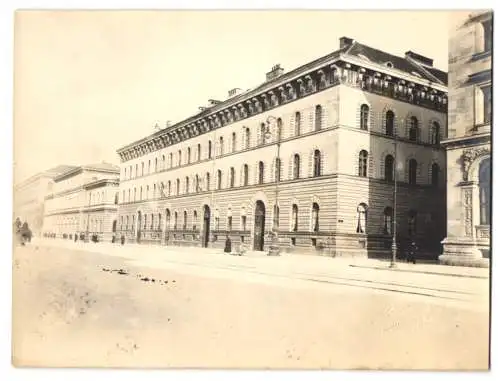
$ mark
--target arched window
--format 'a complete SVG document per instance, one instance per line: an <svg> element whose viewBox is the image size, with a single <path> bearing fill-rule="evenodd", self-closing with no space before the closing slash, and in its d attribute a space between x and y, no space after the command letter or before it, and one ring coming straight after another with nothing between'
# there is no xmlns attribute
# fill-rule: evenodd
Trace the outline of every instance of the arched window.
<svg viewBox="0 0 500 381"><path fill-rule="evenodd" d="M187 149L187 163L190 164L191 158L191 149L189 146Z"/></svg>
<svg viewBox="0 0 500 381"><path fill-rule="evenodd" d="M280 141L281 141L282 137L283 123L281 118L278 118L277 121L277 140Z"/></svg>
<svg viewBox="0 0 500 381"><path fill-rule="evenodd" d="M193 212L193 222L192 220L193 227L193 231L196 231L197 227L197 221L198 219L197 212L195 209Z"/></svg>
<svg viewBox="0 0 500 381"><path fill-rule="evenodd" d="M162 170L166 169L166 160L165 155L162 155L162 168L161 168Z"/></svg>
<svg viewBox="0 0 500 381"><path fill-rule="evenodd" d="M410 120L409 139L416 142L418 139L418 120L417 118L413 116Z"/></svg>
<svg viewBox="0 0 500 381"><path fill-rule="evenodd" d="M292 207L292 220L291 218L292 223L291 230L294 232L298 231L298 206L295 204L293 204Z"/></svg>
<svg viewBox="0 0 500 381"><path fill-rule="evenodd" d="M125 218L125 230L128 230L129 222L129 218L128 214Z"/></svg>
<svg viewBox="0 0 500 381"><path fill-rule="evenodd" d="M263 184L264 182L264 163L261 161L259 161L258 166L258 182L259 184Z"/></svg>
<svg viewBox="0 0 500 381"><path fill-rule="evenodd" d="M211 159L212 157L212 143L209 139L208 146L208 158Z"/></svg>
<svg viewBox="0 0 500 381"><path fill-rule="evenodd" d="M131 200L131 191L129 188L128 193L128 202L132 201Z"/></svg>
<svg viewBox="0 0 500 381"><path fill-rule="evenodd" d="M141 176L144 176L144 172L145 166L143 161L141 164Z"/></svg>
<svg viewBox="0 0 500 381"><path fill-rule="evenodd" d="M157 229L158 231L162 231L162 217L161 213L158 213L158 220Z"/></svg>
<svg viewBox="0 0 500 381"><path fill-rule="evenodd" d="M183 214L183 225L182 229L185 230L187 230L187 211L184 211Z"/></svg>
<svg viewBox="0 0 500 381"><path fill-rule="evenodd" d="M136 163L135 170L135 177L139 177L138 163L137 165Z"/></svg>
<svg viewBox="0 0 500 381"><path fill-rule="evenodd" d="M151 172L151 160L148 160L148 174L152 173Z"/></svg>
<svg viewBox="0 0 500 381"><path fill-rule="evenodd" d="M158 170L158 158L155 158L155 160L154 171L157 172Z"/></svg>
<svg viewBox="0 0 500 381"><path fill-rule="evenodd" d="M246 149L250 148L250 130L247 126L247 128L245 128L245 149Z"/></svg>
<svg viewBox="0 0 500 381"><path fill-rule="evenodd" d="M172 189L171 185L171 181L169 179L168 184L168 191L167 189L168 193L168 196L171 196L171 187Z"/></svg>
<svg viewBox="0 0 500 381"><path fill-rule="evenodd" d="M266 142L266 127L264 123L262 123L260 127L260 134L261 139L260 141L261 145L264 145Z"/></svg>
<svg viewBox="0 0 500 381"><path fill-rule="evenodd" d="M390 182L394 181L394 159L392 155L388 155L385 157L384 164L385 176L385 180Z"/></svg>
<svg viewBox="0 0 500 381"><path fill-rule="evenodd" d="M480 225L490 225L491 221L491 210L490 206L491 190L491 158L486 158L480 163L479 170L479 185L480 207Z"/></svg>
<svg viewBox="0 0 500 381"><path fill-rule="evenodd" d="M440 169L438 164L437 163L433 163L431 169L431 184L435 187L437 187L439 184L439 175Z"/></svg>
<svg viewBox="0 0 500 381"><path fill-rule="evenodd" d="M249 179L248 172L248 165L246 164L244 164L243 171L243 185L246 186L248 185L248 177Z"/></svg>
<svg viewBox="0 0 500 381"><path fill-rule="evenodd" d="M197 147L197 161L200 161L201 159L201 144L198 144Z"/></svg>
<svg viewBox="0 0 500 381"><path fill-rule="evenodd" d="M173 166L173 153L170 153L169 156L169 168L172 168Z"/></svg>
<svg viewBox="0 0 500 381"><path fill-rule="evenodd" d="M141 185L140 189L140 193L139 200L142 200L143 198L143 189Z"/></svg>
<svg viewBox="0 0 500 381"><path fill-rule="evenodd" d="M363 203L358 205L357 210L357 223L356 232L359 233L366 233L367 212L367 208L366 204L363 204Z"/></svg>
<svg viewBox="0 0 500 381"><path fill-rule="evenodd" d="M119 202L119 193L117 192L116 191L115 196L114 204L118 204Z"/></svg>
<svg viewBox="0 0 500 381"><path fill-rule="evenodd" d="M208 171L206 174L206 190L209 191L210 191L210 174Z"/></svg>
<svg viewBox="0 0 500 381"><path fill-rule="evenodd" d="M174 212L174 225L173 230L177 230L178 224L178 212L176 212L178 211Z"/></svg>
<svg viewBox="0 0 500 381"><path fill-rule="evenodd" d="M362 104L360 110L360 128L363 130L368 130L369 112L369 106L365 104Z"/></svg>
<svg viewBox="0 0 500 381"><path fill-rule="evenodd" d="M321 176L321 153L319 150L315 150L314 153L314 159L313 176L316 177Z"/></svg>
<svg viewBox="0 0 500 381"><path fill-rule="evenodd" d="M275 182L279 182L281 178L281 159L277 158L276 157L275 164Z"/></svg>
<svg viewBox="0 0 500 381"><path fill-rule="evenodd" d="M230 170L230 187L232 188L234 187L235 177L235 172L234 167L231 167Z"/></svg>
<svg viewBox="0 0 500 381"><path fill-rule="evenodd" d="M414 210L410 210L408 213L408 229L409 235L412 236L415 234L416 234L417 224L417 212Z"/></svg>
<svg viewBox="0 0 500 381"><path fill-rule="evenodd" d="M322 124L322 109L321 105L317 105L315 109L315 129L316 131L321 130Z"/></svg>
<svg viewBox="0 0 500 381"><path fill-rule="evenodd" d="M145 198L146 200L149 199L150 196L149 191L149 186L150 185L146 186L146 193Z"/></svg>
<svg viewBox="0 0 500 381"><path fill-rule="evenodd" d="M440 143L440 127L439 123L435 122L434 121L432 125L431 136L431 144L439 145Z"/></svg>
<svg viewBox="0 0 500 381"><path fill-rule="evenodd" d="M145 231L147 229L148 215L146 214L144 214L144 227Z"/></svg>
<svg viewBox="0 0 500 381"><path fill-rule="evenodd" d="M195 192L197 193L201 191L199 178L198 173L195 177Z"/></svg>
<svg viewBox="0 0 500 381"><path fill-rule="evenodd" d="M170 211L171 210L167 209L165 211L165 222L166 230L168 230L172 227L170 225L171 223L171 216Z"/></svg>
<svg viewBox="0 0 500 381"><path fill-rule="evenodd" d="M154 230L154 214L151 214L151 227L150 225L151 230Z"/></svg>
<svg viewBox="0 0 500 381"><path fill-rule="evenodd" d="M232 152L235 152L236 151L237 139L236 134L234 131L232 134L231 148Z"/></svg>
<svg viewBox="0 0 500 381"><path fill-rule="evenodd" d="M221 136L219 139L219 154L221 157L224 153L224 138Z"/></svg>
<svg viewBox="0 0 500 381"><path fill-rule="evenodd" d="M358 174L358 176L363 177L367 177L368 154L367 150L362 150L359 154Z"/></svg>
<svg viewBox="0 0 500 381"><path fill-rule="evenodd" d="M388 234L392 235L393 229L393 209L390 207L386 207L384 210L384 234Z"/></svg>
<svg viewBox="0 0 500 381"><path fill-rule="evenodd" d="M217 188L219 191L222 187L222 172L219 168L219 170L217 170Z"/></svg>
<svg viewBox="0 0 500 381"><path fill-rule="evenodd" d="M298 179L300 176L300 158L299 154L295 154L294 156L293 165L293 177L294 179Z"/></svg>
<svg viewBox="0 0 500 381"><path fill-rule="evenodd" d="M181 166L182 160L182 151L180 150L178 150L178 161L177 165L180 166Z"/></svg>
<svg viewBox="0 0 500 381"><path fill-rule="evenodd" d="M319 232L319 206L317 203L313 203L312 208L312 231L315 232Z"/></svg>
<svg viewBox="0 0 500 381"><path fill-rule="evenodd" d="M386 135L391 136L395 135L394 134L394 113L390 110L386 112L386 122L385 126L386 130Z"/></svg>
<svg viewBox="0 0 500 381"><path fill-rule="evenodd" d="M189 178L187 175L185 178L185 194L188 194L189 192Z"/></svg>
<svg viewBox="0 0 500 381"><path fill-rule="evenodd" d="M300 112L296 112L295 115L295 135L298 136L301 134L301 116Z"/></svg>
<svg viewBox="0 0 500 381"><path fill-rule="evenodd" d="M176 179L176 194L179 195L180 195L180 179Z"/></svg>
<svg viewBox="0 0 500 381"><path fill-rule="evenodd" d="M417 182L417 161L414 159L410 159L409 162L409 172L408 174L409 184L415 185Z"/></svg>
<svg viewBox="0 0 500 381"><path fill-rule="evenodd" d="M279 206L275 204L273 208L273 230L277 230L279 227Z"/></svg>

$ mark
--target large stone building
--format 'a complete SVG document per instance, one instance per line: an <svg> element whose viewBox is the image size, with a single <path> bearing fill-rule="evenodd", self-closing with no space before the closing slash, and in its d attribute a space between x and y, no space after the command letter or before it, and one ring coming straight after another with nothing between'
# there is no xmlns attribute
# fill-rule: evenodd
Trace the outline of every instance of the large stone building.
<svg viewBox="0 0 500 381"><path fill-rule="evenodd" d="M88 237L96 234L99 240L110 240L116 229L116 220L118 205L119 167L108 163L98 163L98 164L75 167L55 177L52 192L46 196L44 227L45 235L54 235L59 238L66 238L73 239L75 234Z"/></svg>
<svg viewBox="0 0 500 381"><path fill-rule="evenodd" d="M43 228L43 222L45 198L52 188L53 184L53 178L58 175L74 167L66 165L61 165L45 171L40 172L21 182L14 187L14 219L19 218L23 223L27 222L34 235L39 237Z"/></svg>
<svg viewBox="0 0 500 381"><path fill-rule="evenodd" d="M227 233L235 243L244 242L255 250L267 250L277 237L268 233L275 230L282 251L315 252L327 255L386 255L390 253L393 228L393 210L396 205L397 239L400 250L413 238L421 244L423 254L437 258L445 232L445 154L439 143L447 124L447 74L433 67L433 60L409 51L402 57L392 55L343 37L338 50L286 73L279 65L273 67L262 84L248 91L232 90L225 101L212 101L197 114L118 150L121 161L119 229L128 240L161 244L209 246L223 246ZM398 175L396 203L394 197L394 174ZM394 171L396 161L402 169Z"/></svg>
<svg viewBox="0 0 500 381"><path fill-rule="evenodd" d="M479 12L458 20L453 19L453 25L458 25L452 32L449 45L449 126L447 139L442 142L447 151L447 216L448 222L446 238L443 242L444 252L440 259L444 263L479 265L488 265L490 252L491 194L491 131L492 115L491 103L492 26L492 12Z"/></svg>

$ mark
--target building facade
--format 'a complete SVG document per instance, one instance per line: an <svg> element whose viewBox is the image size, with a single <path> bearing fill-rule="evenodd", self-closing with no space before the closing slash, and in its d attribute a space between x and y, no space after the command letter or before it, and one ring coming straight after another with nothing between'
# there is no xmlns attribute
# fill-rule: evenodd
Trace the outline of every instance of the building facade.
<svg viewBox="0 0 500 381"><path fill-rule="evenodd" d="M479 12L454 21L459 27L453 29L449 45L449 124L448 135L443 144L447 153L447 175L448 179L447 198L447 236L443 243L444 249L440 261L444 263L472 265L488 265L490 253L491 209L491 159L492 89L491 85L492 41L492 12Z"/></svg>
<svg viewBox="0 0 500 381"><path fill-rule="evenodd" d="M54 178L52 193L46 196L46 203L44 219L44 235L49 236L54 236L58 238L73 239L75 235L88 238L94 235L98 237L99 241L110 241L116 230L117 225L116 218L118 210L119 167L108 163L99 163L92 165L80 166L67 171Z"/></svg>
<svg viewBox="0 0 500 381"><path fill-rule="evenodd" d="M281 250L292 252L309 252L327 255L389 255L394 226L401 250L409 239L419 240L424 254L436 258L445 234L445 154L439 143L447 124L447 74L432 67L432 60L409 51L404 58L385 53L344 37L338 50L287 73L278 64L267 74L265 82L254 89L243 92L233 89L225 101L212 101L196 115L118 150L121 159L120 206L118 229L128 240L170 245L223 246L226 234L236 243L244 243L254 250L267 250L273 241L270 232L276 233Z"/></svg>
<svg viewBox="0 0 500 381"><path fill-rule="evenodd" d="M34 235L39 236L43 229L43 223L45 204L45 198L51 191L53 184L53 178L61 173L73 168L72 166L65 165L61 165L36 174L18 184L14 188L14 219L19 218L23 223L27 222Z"/></svg>

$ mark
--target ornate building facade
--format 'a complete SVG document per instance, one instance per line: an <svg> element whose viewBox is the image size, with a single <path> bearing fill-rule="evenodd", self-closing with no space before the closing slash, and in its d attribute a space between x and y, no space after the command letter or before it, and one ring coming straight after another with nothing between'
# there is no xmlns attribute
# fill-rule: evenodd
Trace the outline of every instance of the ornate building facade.
<svg viewBox="0 0 500 381"><path fill-rule="evenodd" d="M53 178L61 173L73 168L75 168L67 165L61 165L36 174L14 186L14 219L19 218L23 223L27 222L34 235L39 236L43 229L43 222L45 206L45 198L51 191L53 184Z"/></svg>
<svg viewBox="0 0 500 381"><path fill-rule="evenodd" d="M449 45L449 75L450 81L449 100L449 126L448 135L442 146L446 147L448 184L447 193L447 238L443 241L444 251L439 261L446 263L480 266L489 264L491 221L491 141L492 105L491 101L492 91L491 83L492 43L492 12L479 12L454 21L459 27L453 29Z"/></svg>
<svg viewBox="0 0 500 381"><path fill-rule="evenodd" d="M46 196L46 203L44 221L44 235L54 235L59 238L74 239L74 235L88 237L96 234L99 240L111 240L112 235L116 232L117 226L119 174L119 167L108 163L98 163L98 164L75 167L55 177L52 192Z"/></svg>
<svg viewBox="0 0 500 381"><path fill-rule="evenodd" d="M433 67L433 60L408 51L403 58L392 55L343 37L338 50L287 73L277 64L259 87L243 92L231 90L226 101L212 101L196 115L119 149L121 178L118 229L128 240L168 245L222 246L227 233L235 243L243 242L255 250L267 250L272 242L270 231L276 232L280 249L291 252L311 252L327 255L388 255L390 251L394 225L400 249L411 239L418 240L424 248L424 254L436 258L445 232L445 154L439 143L447 124L447 74Z"/></svg>

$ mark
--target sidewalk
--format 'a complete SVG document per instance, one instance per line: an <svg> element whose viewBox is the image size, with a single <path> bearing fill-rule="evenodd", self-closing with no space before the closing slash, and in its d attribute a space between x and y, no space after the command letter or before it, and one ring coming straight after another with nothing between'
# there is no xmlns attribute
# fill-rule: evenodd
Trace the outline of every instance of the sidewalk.
<svg viewBox="0 0 500 381"><path fill-rule="evenodd" d="M279 267L289 268L296 267L303 270L312 269L318 269L325 270L333 267L346 269L350 268L367 269L405 273L411 273L468 278L489 279L489 269L472 267L441 265L437 263L422 263L412 264L404 262L397 262L396 268L389 268L390 261L357 257L348 258L342 257L331 257L301 254L285 254L270 257L261 252L250 252L240 257L223 253L222 249L191 247L168 246L135 244L127 244L123 245L103 242L99 243L87 243L56 239L36 239L30 244L57 247L64 247L69 249L82 250L109 255L113 255L131 259L140 259L146 257L155 258L161 261L167 261L171 259L187 259L204 261L210 258L210 262L217 258L223 261L240 261L257 266L262 262Z"/></svg>

